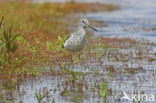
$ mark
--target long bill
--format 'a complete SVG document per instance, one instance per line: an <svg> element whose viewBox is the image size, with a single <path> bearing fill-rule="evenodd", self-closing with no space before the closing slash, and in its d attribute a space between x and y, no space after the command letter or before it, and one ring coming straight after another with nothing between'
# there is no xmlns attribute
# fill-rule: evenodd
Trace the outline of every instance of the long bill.
<svg viewBox="0 0 156 103"><path fill-rule="evenodd" d="M89 25L88 26L88 27L96 31L99 31L97 29Z"/></svg>

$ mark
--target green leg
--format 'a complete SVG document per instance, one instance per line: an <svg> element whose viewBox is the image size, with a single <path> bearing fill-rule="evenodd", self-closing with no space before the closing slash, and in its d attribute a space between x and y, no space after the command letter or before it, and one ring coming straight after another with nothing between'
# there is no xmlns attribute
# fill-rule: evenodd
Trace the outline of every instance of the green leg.
<svg viewBox="0 0 156 103"><path fill-rule="evenodd" d="M79 50L78 54L79 52L79 61L81 59L81 55Z"/></svg>
<svg viewBox="0 0 156 103"><path fill-rule="evenodd" d="M71 60L72 65L73 63L72 52L71 54L70 52Z"/></svg>

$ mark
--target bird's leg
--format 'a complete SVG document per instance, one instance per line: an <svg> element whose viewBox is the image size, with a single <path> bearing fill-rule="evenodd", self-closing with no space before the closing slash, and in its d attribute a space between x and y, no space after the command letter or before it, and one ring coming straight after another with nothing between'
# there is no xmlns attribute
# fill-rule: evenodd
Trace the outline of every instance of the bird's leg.
<svg viewBox="0 0 156 103"><path fill-rule="evenodd" d="M81 58L80 50L78 53L79 57L79 61L81 59L80 56Z"/></svg>
<svg viewBox="0 0 156 103"><path fill-rule="evenodd" d="M71 54L70 52L71 60L72 65L73 63L72 52Z"/></svg>

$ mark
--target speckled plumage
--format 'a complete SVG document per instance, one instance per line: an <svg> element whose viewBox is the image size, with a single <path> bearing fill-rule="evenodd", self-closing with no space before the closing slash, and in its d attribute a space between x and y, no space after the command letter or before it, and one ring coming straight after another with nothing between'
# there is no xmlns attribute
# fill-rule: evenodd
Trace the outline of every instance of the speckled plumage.
<svg viewBox="0 0 156 103"><path fill-rule="evenodd" d="M73 52L77 52L75 51L79 52L79 59L80 57L80 52L85 46L87 41L85 28L89 27L90 28L96 31L97 31L96 29L90 26L88 20L84 18L82 19L80 19L76 29L75 32L71 33L67 38L63 46L63 48L67 49L68 51ZM72 58L72 53L71 54L71 61L73 61Z"/></svg>
<svg viewBox="0 0 156 103"><path fill-rule="evenodd" d="M75 31L76 32L71 33L65 42L63 46L64 46L64 48L72 52L79 51L81 51L84 47L86 44L87 38L86 37L86 33L85 29L89 24L87 19L80 19L79 23Z"/></svg>
<svg viewBox="0 0 156 103"><path fill-rule="evenodd" d="M78 27L76 31L69 36L67 40L66 40L64 44L64 48L65 48L70 51L73 52L77 51L81 51L86 44L87 38L86 37L86 33L83 27Z"/></svg>

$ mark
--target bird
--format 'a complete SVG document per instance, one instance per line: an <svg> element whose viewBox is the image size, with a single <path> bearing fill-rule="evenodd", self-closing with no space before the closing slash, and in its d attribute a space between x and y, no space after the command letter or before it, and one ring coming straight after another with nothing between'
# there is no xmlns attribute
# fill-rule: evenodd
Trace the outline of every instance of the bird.
<svg viewBox="0 0 156 103"><path fill-rule="evenodd" d="M71 60L73 63L72 54L74 52L78 52L79 54L79 60L80 58L80 54L81 50L85 47L87 40L86 34L86 30L84 29L89 28L90 28L96 31L98 31L97 29L91 26L90 27L89 21L85 18L81 18L78 23L76 28L75 31L68 36L67 37L63 45L61 46L70 52L71 56Z"/></svg>

